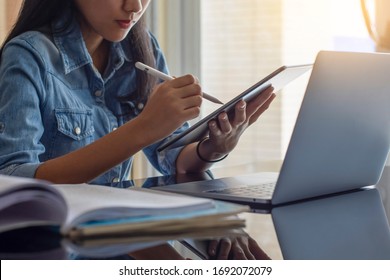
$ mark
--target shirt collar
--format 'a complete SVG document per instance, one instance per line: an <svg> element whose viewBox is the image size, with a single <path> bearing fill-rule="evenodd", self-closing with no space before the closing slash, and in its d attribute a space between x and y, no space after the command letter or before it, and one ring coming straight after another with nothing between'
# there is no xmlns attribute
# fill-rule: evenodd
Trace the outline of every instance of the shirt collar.
<svg viewBox="0 0 390 280"><path fill-rule="evenodd" d="M120 42L116 42L112 43L112 46L110 50L110 56L113 62L114 62L114 66L112 66L116 69L119 69L124 63L125 61L129 62L133 62L131 47L130 43L128 38L126 38Z"/></svg>
<svg viewBox="0 0 390 280"><path fill-rule="evenodd" d="M70 11L67 11L59 18L52 23L53 38L56 45L59 50L64 67L65 74L67 74L74 70L84 66L88 64L92 64L92 59L86 47L78 22ZM120 43L113 43L110 49L110 56L114 61L114 67L117 69L122 66L125 60L131 62L132 60L130 48L130 43L127 38Z"/></svg>

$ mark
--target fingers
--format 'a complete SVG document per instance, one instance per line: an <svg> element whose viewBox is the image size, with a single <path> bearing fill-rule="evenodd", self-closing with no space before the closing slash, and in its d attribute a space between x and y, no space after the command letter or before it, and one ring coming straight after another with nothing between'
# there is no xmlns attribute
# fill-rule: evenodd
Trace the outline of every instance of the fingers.
<svg viewBox="0 0 390 280"><path fill-rule="evenodd" d="M148 100L140 115L140 119L146 120L154 139L160 139L169 135L173 132L185 122L198 117L201 111L202 97L201 87L200 87L196 78L190 75L186 75L160 84L155 87L150 95Z"/></svg>
<svg viewBox="0 0 390 280"><path fill-rule="evenodd" d="M258 120L259 117L267 110L274 99L275 99L276 95L273 93L268 99L265 103L262 104L260 108L253 113L249 119L249 125L250 125Z"/></svg>
<svg viewBox="0 0 390 280"><path fill-rule="evenodd" d="M224 112L218 116L219 127L221 132L222 133L226 134L231 132L232 131L232 127L229 120L228 115Z"/></svg>
<svg viewBox="0 0 390 280"><path fill-rule="evenodd" d="M269 87L266 89L258 96L253 100L250 101L247 107L247 111L248 118L251 118L258 110L264 108L262 107L267 105L265 104L270 104L269 99L273 96L274 99L275 95L273 92L274 88L273 87ZM261 111L264 112L268 107Z"/></svg>
<svg viewBox="0 0 390 280"><path fill-rule="evenodd" d="M247 116L246 115L246 102L243 100L242 100L238 102L235 107L235 111L234 124L235 126L243 124L246 120Z"/></svg>
<svg viewBox="0 0 390 280"><path fill-rule="evenodd" d="M170 108L170 112L177 115L180 119L182 117L186 120L192 119L200 115L200 108L203 100L201 88L198 82L197 78L191 75L186 75L163 83L158 86L155 91L159 91L161 96L159 100L160 104L165 103L165 108Z"/></svg>
<svg viewBox="0 0 390 280"><path fill-rule="evenodd" d="M239 260L254 259L253 255L251 254L249 250L245 244L241 244L237 238L233 243L232 245L231 252L231 258L235 260Z"/></svg>
<svg viewBox="0 0 390 280"><path fill-rule="evenodd" d="M220 129L222 133L230 133L232 129L245 123L247 119L246 114L246 103L244 100L240 100L236 105L235 107L235 111L234 118L230 120L228 114L224 112L218 116L218 120Z"/></svg>
<svg viewBox="0 0 390 280"><path fill-rule="evenodd" d="M168 81L166 81L160 84L155 89L159 88L161 93L165 95L170 95L174 98L182 98L182 99L194 96L198 96L202 97L202 91L197 78L191 75L187 75Z"/></svg>
<svg viewBox="0 0 390 280"><path fill-rule="evenodd" d="M178 78L176 78L170 81L165 82L166 85L176 89L175 93L179 95L183 98L194 95L202 95L201 87L198 80L195 76L191 75L186 75Z"/></svg>
<svg viewBox="0 0 390 280"><path fill-rule="evenodd" d="M220 240L210 240L209 242L208 249L208 253L211 258L215 258L216 257L219 241Z"/></svg>
<svg viewBox="0 0 390 280"><path fill-rule="evenodd" d="M240 260L253 260L257 259L257 255L259 258L267 255L264 253L253 239L251 239L251 243L249 244L247 235L243 237L231 238L223 238L219 240L211 240L209 243L208 251L210 258L214 259L225 260L229 259ZM263 257L259 259L264 259Z"/></svg>
<svg viewBox="0 0 390 280"><path fill-rule="evenodd" d="M199 84L199 83L198 79L194 76L189 74L179 77L175 77L173 80L169 81L172 87L176 88L180 88L190 84Z"/></svg>
<svg viewBox="0 0 390 280"><path fill-rule="evenodd" d="M210 240L209 243L208 252L211 259L220 259L227 260L225 259L244 260L246 259L251 260L269 260L270 258L260 247L256 241L252 237L248 236L241 236L234 238L223 238L219 240Z"/></svg>
<svg viewBox="0 0 390 280"><path fill-rule="evenodd" d="M235 245L237 248L237 250L233 251L235 253L234 258L235 259L242 259L255 260L256 258L252 252L252 248L248 242L248 237L244 236L246 237L239 237L234 241Z"/></svg>
<svg viewBox="0 0 390 280"><path fill-rule="evenodd" d="M229 256L231 250L232 242L229 238L222 238L219 240L211 240L209 243L208 252L210 256L213 259L226 260L230 257Z"/></svg>
<svg viewBox="0 0 390 280"><path fill-rule="evenodd" d="M271 258L262 250L258 244L252 237L248 237L248 247L251 248L251 251L255 259L260 260L270 260Z"/></svg>
<svg viewBox="0 0 390 280"><path fill-rule="evenodd" d="M245 109L246 105L244 101L240 101L236 106L236 112L235 117L233 121L230 120L228 114L225 112L221 113L217 118L218 122L218 125L216 121L212 121L209 123L209 127L210 131L213 135L217 137L222 135L231 133L233 129L234 128L244 123L246 119Z"/></svg>
<svg viewBox="0 0 390 280"><path fill-rule="evenodd" d="M246 116L246 103L242 100L237 103L235 107L235 114L233 119L229 119L229 115L225 112L221 113L217 118L217 121L210 121L209 126L210 133L215 137L220 137L224 135L228 135L233 133L235 131L247 121ZM242 129L239 129L239 133L240 133Z"/></svg>

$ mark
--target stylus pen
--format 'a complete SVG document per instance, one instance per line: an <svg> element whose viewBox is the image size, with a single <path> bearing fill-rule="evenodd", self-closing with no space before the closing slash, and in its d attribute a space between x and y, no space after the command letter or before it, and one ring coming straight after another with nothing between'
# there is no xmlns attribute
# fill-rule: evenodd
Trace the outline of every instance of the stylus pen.
<svg viewBox="0 0 390 280"><path fill-rule="evenodd" d="M136 62L135 64L136 68L137 68L153 76L162 79L160 80L169 81L174 79L174 78L166 74L155 69L140 62ZM221 104L223 104L223 102L222 102L216 98L208 94L203 92L203 98L204 98L214 103Z"/></svg>

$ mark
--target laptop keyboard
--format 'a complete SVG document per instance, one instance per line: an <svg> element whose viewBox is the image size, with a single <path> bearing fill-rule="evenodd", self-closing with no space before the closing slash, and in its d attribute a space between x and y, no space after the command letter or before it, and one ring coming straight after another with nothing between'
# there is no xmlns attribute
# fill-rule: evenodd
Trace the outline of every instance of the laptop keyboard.
<svg viewBox="0 0 390 280"><path fill-rule="evenodd" d="M266 184L254 185L241 185L233 187L223 188L222 188L215 190L210 190L206 192L210 193L214 193L231 195L235 196L252 197L257 197L255 198L264 197L268 198L272 197L273 191L274 193L275 183L264 183Z"/></svg>

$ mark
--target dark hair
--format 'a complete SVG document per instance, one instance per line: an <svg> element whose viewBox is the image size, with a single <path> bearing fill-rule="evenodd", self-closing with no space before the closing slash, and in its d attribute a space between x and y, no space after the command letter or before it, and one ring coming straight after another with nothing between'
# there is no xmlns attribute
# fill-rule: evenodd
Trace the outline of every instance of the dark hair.
<svg viewBox="0 0 390 280"><path fill-rule="evenodd" d="M59 17L65 11L69 8L73 11L77 11L73 1L74 0L23 0L23 1L17 20L15 24L1 46L0 53L0 63L3 49L6 44L15 37L25 32L35 30L42 30L42 28L48 27L52 21ZM130 31L128 37L130 40L132 55L135 61L142 61L146 64L150 65L154 67L156 63L152 47L151 46L151 40L147 30L144 17L143 16ZM149 75L141 71L137 71L137 88L136 92L130 93L126 99L137 99L145 102L152 88L156 84L157 80Z"/></svg>

